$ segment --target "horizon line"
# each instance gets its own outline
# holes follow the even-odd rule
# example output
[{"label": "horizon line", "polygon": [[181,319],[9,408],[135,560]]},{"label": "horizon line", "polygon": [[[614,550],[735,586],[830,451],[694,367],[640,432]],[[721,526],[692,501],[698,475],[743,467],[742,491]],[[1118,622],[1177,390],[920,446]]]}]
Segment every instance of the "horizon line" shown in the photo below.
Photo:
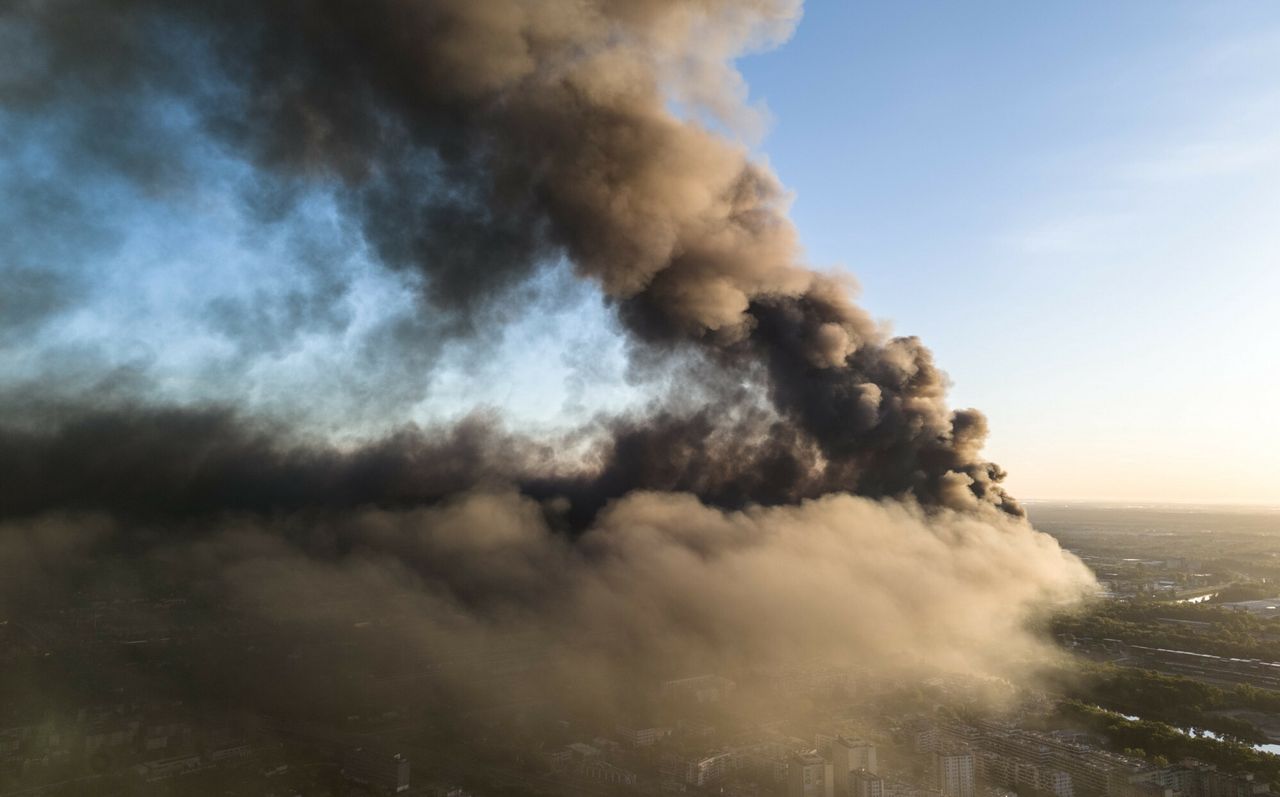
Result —
[{"label": "horizon line", "polygon": [[1058,497],[1017,497],[1018,502],[1022,504],[1044,504],[1048,503],[1071,504],[1115,505],[1138,506],[1143,505],[1158,506],[1205,507],[1265,509],[1280,511],[1280,502],[1272,501],[1193,499],[1112,498]]}]

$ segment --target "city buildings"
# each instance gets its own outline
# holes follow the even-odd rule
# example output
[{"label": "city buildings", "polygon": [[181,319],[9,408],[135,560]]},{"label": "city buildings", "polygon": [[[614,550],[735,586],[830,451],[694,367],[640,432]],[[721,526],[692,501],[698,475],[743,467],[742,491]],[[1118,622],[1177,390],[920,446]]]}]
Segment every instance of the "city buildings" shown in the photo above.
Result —
[{"label": "city buildings", "polygon": [[[847,777],[847,791],[843,793],[850,797],[885,797],[885,784],[881,777],[866,769],[858,769],[850,772]],[[843,794],[837,791],[837,795]]]},{"label": "city buildings", "polygon": [[975,777],[974,756],[971,751],[959,748],[950,748],[937,751],[934,755],[934,773],[936,786],[947,797],[975,797]]},{"label": "city buildings", "polygon": [[834,797],[833,771],[832,765],[815,751],[794,753],[789,762],[787,777],[787,797]]},{"label": "city buildings", "polygon": [[410,764],[406,757],[398,753],[394,754],[366,748],[356,748],[347,752],[343,759],[341,771],[347,779],[386,794],[392,794],[408,791],[410,784]]},{"label": "city buildings", "polygon": [[[1172,789],[1163,783],[1163,770],[1139,758],[1114,754],[1083,743],[1071,734],[1038,732],[992,721],[978,721],[973,723],[945,722],[924,728],[917,736],[918,748],[936,754],[938,786],[952,797],[962,797],[951,789],[965,789],[965,768],[987,783],[1050,793],[1058,797],[1083,797],[1088,794],[1103,797],[1172,797]],[[971,764],[965,764],[962,757],[967,753]]]},{"label": "city buildings", "polygon": [[632,786],[637,782],[637,774],[631,771],[603,760],[592,760],[584,763],[582,767],[582,774],[587,779],[604,784],[616,786]]},{"label": "city buildings", "polygon": [[672,731],[670,727],[654,725],[639,725],[617,724],[615,731],[622,741],[634,747],[649,747],[658,741],[671,735]]},{"label": "city buildings", "polygon": [[878,770],[875,745],[861,740],[852,740],[839,735],[829,743],[829,755],[833,768],[833,782],[835,794],[841,797],[849,793],[850,773],[856,770],[863,770],[873,773]]}]

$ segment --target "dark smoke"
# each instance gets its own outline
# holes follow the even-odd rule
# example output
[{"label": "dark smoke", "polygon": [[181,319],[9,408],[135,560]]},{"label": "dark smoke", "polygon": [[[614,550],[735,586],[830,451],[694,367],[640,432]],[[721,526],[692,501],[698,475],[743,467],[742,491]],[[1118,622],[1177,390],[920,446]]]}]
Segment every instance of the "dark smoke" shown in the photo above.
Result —
[{"label": "dark smoke", "polygon": [[[886,339],[836,280],[804,269],[778,181],[737,145],[667,110],[671,95],[721,113],[736,87],[725,61],[747,43],[783,35],[798,10],[786,0],[747,3],[608,0],[552,8],[527,2],[220,2],[181,7],[144,1],[92,2],[7,2],[4,26],[26,43],[0,83],[0,101],[15,116],[62,118],[71,130],[75,168],[115,173],[162,191],[184,180],[182,148],[156,107],[182,107],[206,133],[252,164],[258,176],[247,199],[264,219],[279,213],[308,181],[338,181],[345,212],[384,265],[425,275],[426,313],[446,313],[462,331],[495,319],[478,308],[563,255],[611,297],[641,346],[703,348],[708,362],[743,381],[759,380],[778,417],[749,449],[761,477],[717,471],[747,469],[712,459],[738,446],[704,446],[716,421],[704,414],[644,429],[629,421],[602,476],[613,496],[639,486],[693,490],[718,503],[777,502],[839,490],[874,496],[911,496],[925,504],[967,508],[974,501],[1021,513],[999,486],[1003,471],[979,457],[984,423],[974,411],[952,413],[945,406],[945,378],[915,339]],[[659,474],[626,461],[629,450],[653,460],[658,446],[672,455]],[[57,307],[46,283],[28,281],[41,306]]]},{"label": "dark smoke", "polygon": [[[516,485],[528,496],[564,507],[556,515],[570,530],[582,531],[608,502],[634,490],[692,493],[711,505],[735,509],[755,504],[778,505],[841,491],[847,482],[833,467],[819,467],[823,452],[769,412],[756,411],[729,424],[710,408],[689,413],[667,410],[602,421],[603,430],[586,429],[557,441],[527,438],[505,430],[497,418],[479,413],[454,426],[439,428],[406,427],[378,440],[348,447],[296,440],[282,427],[241,417],[228,408],[185,409],[133,407],[74,414],[70,419],[37,430],[0,429],[0,466],[7,475],[0,485],[0,517],[26,517],[56,510],[105,511],[124,517],[151,520],[209,518],[224,513],[284,514],[307,510],[394,509],[433,504],[466,490],[495,485]],[[574,436],[592,440],[584,457],[568,460],[555,452],[573,448]]]},{"label": "dark smoke", "polygon": [[[725,133],[751,124],[733,58],[786,37],[799,14],[797,0],[208,0],[0,0],[0,104],[1,186],[22,186],[0,207],[0,355],[16,372],[0,374],[0,614],[78,629],[48,666],[0,682],[0,706],[75,709],[97,695],[164,696],[214,707],[347,717],[349,705],[393,696],[427,706],[514,702],[489,682],[477,685],[468,652],[513,647],[538,670],[524,685],[537,695],[572,694],[603,707],[642,680],[797,657],[872,664],[896,675],[923,662],[992,673],[1044,647],[1024,631],[1027,614],[1089,588],[1085,568],[1028,525],[1000,484],[1004,471],[983,459],[984,416],[946,406],[947,379],[917,339],[891,337],[853,303],[845,280],[806,268],[779,181]],[[286,286],[282,302],[210,299],[197,318],[234,345],[218,394],[171,399],[147,355],[109,362],[92,347],[36,347],[87,301],[121,237],[111,193],[125,185],[153,211],[196,195],[215,170],[251,227],[248,245],[287,240],[271,277]],[[345,389],[365,415],[421,401],[445,340],[486,341],[556,298],[531,288],[566,266],[603,297],[627,335],[632,373],[652,394],[648,406],[540,435],[479,410],[455,426],[417,427],[392,417],[375,436],[339,411],[319,430],[297,419]],[[383,314],[372,332],[266,413],[238,361],[272,367],[314,332],[350,327],[349,270],[339,267],[340,243],[367,254],[378,274],[414,291],[411,315]],[[200,629],[174,650],[92,643],[80,622],[103,605],[129,608],[128,627]],[[333,198],[335,218],[313,231],[306,198],[318,190]],[[233,274],[216,253],[173,253]]]}]

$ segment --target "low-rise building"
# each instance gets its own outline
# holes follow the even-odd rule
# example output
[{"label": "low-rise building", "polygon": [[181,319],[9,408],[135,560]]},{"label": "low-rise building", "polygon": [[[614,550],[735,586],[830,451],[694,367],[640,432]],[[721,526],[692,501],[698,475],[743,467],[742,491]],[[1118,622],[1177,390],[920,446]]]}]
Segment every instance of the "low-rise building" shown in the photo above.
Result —
[{"label": "low-rise building", "polygon": [[831,763],[822,758],[816,751],[794,753],[788,762],[787,781],[787,797],[834,797],[833,769]]},{"label": "low-rise building", "polygon": [[593,760],[585,763],[582,768],[583,776],[593,781],[610,785],[635,785],[638,776],[633,772],[603,760]]},{"label": "low-rise building", "polygon": [[343,776],[352,781],[385,793],[392,794],[407,791],[410,786],[410,764],[406,757],[398,753],[393,753],[363,748],[354,748],[344,756],[341,769]]}]

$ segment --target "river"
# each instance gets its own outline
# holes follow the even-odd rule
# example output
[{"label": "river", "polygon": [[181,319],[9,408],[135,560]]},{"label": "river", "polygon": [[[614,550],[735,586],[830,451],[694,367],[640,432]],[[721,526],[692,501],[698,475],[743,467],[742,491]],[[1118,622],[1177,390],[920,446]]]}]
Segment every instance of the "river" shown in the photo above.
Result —
[{"label": "river", "polygon": [[[1222,739],[1219,735],[1211,731],[1195,728],[1185,728],[1174,726],[1177,731],[1189,736],[1197,736],[1218,740]],[[1280,755],[1280,744],[1271,743],[1249,745],[1255,750],[1275,755]],[[1132,721],[1142,721],[1141,717],[1121,713],[1120,715]]]}]

